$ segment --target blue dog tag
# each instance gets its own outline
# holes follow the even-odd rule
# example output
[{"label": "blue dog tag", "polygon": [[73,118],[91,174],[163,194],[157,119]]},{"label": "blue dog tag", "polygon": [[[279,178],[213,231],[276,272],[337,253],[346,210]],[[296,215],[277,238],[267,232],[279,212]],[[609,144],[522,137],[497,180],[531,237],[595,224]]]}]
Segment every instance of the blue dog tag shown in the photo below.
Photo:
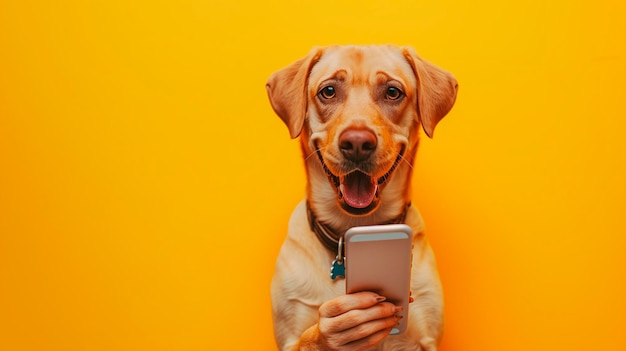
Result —
[{"label": "blue dog tag", "polygon": [[339,277],[345,278],[345,268],[344,264],[343,259],[339,260],[339,256],[336,256],[336,258],[332,263],[330,271],[330,275],[333,280]]},{"label": "blue dog tag", "polygon": [[344,263],[345,257],[343,257],[343,237],[340,237],[338,241],[338,251],[335,260],[331,263],[330,275],[331,279],[335,280],[338,276],[339,277],[345,278],[345,268]]}]

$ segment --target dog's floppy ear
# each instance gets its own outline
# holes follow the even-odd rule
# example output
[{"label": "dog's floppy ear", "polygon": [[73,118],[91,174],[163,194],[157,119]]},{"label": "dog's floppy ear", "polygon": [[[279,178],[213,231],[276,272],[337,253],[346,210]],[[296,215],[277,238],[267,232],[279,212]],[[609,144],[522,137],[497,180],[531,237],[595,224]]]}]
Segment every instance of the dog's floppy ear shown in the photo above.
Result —
[{"label": "dog's floppy ear", "polygon": [[295,62],[289,66],[274,73],[268,80],[266,84],[266,88],[271,105],[274,110],[287,126],[292,139],[299,136],[302,130],[307,109],[307,93],[308,77],[312,68],[322,55],[323,50],[320,48],[314,48],[306,57]]},{"label": "dog's floppy ear", "polygon": [[456,99],[458,88],[458,83],[452,74],[424,60],[416,54],[412,48],[407,47],[403,49],[403,55],[411,65],[417,80],[418,110],[422,126],[426,134],[432,138],[436,125],[451,109]]}]

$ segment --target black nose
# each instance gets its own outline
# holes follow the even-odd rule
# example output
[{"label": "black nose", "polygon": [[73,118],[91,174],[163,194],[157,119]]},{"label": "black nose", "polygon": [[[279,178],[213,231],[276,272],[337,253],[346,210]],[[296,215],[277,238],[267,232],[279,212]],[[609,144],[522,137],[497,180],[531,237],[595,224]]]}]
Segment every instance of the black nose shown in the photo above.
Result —
[{"label": "black nose", "polygon": [[357,162],[366,160],[371,156],[376,149],[377,145],[377,139],[375,134],[371,131],[367,129],[346,129],[339,137],[339,149],[346,159]]}]

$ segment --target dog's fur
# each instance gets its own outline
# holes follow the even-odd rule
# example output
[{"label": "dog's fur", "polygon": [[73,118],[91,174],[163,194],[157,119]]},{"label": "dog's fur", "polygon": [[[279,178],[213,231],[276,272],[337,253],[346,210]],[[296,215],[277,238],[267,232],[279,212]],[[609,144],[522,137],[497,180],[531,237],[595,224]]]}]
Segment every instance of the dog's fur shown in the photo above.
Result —
[{"label": "dog's fur", "polygon": [[[420,125],[430,138],[437,124],[453,107],[458,87],[455,77],[421,58],[412,49],[388,45],[383,46],[335,46],[313,49],[308,56],[273,74],[268,80],[267,89],[272,107],[287,126],[292,138],[300,137],[307,177],[306,199],[296,207],[290,220],[288,234],[279,254],[271,288],[275,337],[280,350],[298,349],[307,343],[308,334],[314,333],[319,316],[318,309],[323,303],[346,293],[344,279],[330,280],[329,267],[336,254],[323,246],[311,229],[307,217],[306,202],[319,221],[341,234],[351,227],[385,223],[399,216],[411,199],[410,183],[418,142]],[[404,334],[386,337],[375,350],[436,350],[442,336],[443,296],[433,253],[424,235],[422,219],[416,207],[409,207],[405,221],[414,231],[411,291],[415,301],[410,305],[408,329]],[[355,170],[377,180],[391,170],[391,176],[377,186],[375,195],[367,207],[353,208],[354,202],[344,198],[341,188],[332,183],[332,175],[344,182],[347,175]],[[375,149],[366,160],[350,160],[345,157],[340,140],[342,133],[349,129],[375,136]],[[319,95],[328,84],[334,85],[334,94]],[[388,87],[400,89],[403,94],[395,100],[395,92]]]}]

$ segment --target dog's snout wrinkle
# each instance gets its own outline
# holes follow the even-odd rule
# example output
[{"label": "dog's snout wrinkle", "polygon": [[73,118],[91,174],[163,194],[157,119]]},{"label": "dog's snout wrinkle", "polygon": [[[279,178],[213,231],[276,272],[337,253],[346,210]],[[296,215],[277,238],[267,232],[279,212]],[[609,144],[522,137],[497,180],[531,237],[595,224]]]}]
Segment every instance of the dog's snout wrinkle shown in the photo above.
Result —
[{"label": "dog's snout wrinkle", "polygon": [[339,149],[346,159],[351,161],[358,162],[366,160],[373,154],[377,147],[377,139],[375,134],[368,129],[348,129],[343,131],[339,137]]}]

